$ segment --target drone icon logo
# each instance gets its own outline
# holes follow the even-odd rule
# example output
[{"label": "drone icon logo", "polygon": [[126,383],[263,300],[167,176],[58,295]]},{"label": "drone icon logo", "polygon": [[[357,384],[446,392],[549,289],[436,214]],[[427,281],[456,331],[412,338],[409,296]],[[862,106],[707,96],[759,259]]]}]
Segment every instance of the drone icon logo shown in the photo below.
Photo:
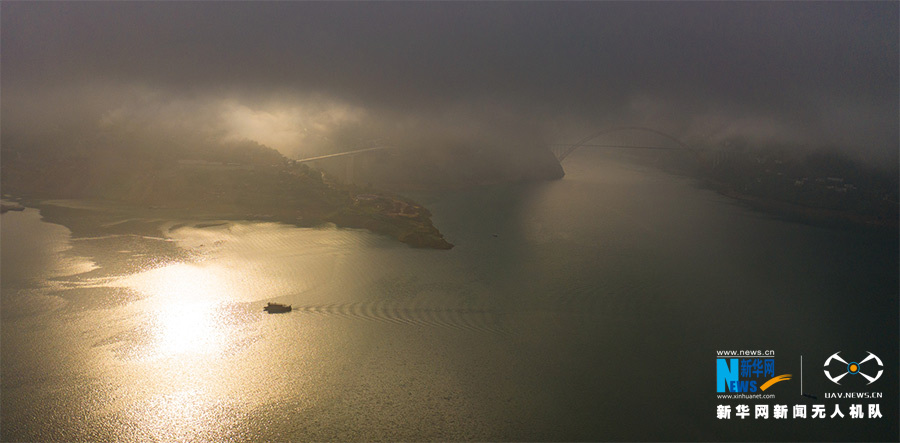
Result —
[{"label": "drone icon logo", "polygon": [[[883,372],[883,364],[880,358],[874,354],[868,351],[868,356],[860,362],[853,361],[848,363],[838,355],[840,350],[829,357],[824,364],[824,372],[827,378],[836,384],[840,385],[840,380],[847,375],[860,375],[866,379],[871,384],[880,378]],[[862,364],[874,359],[879,368],[877,374],[873,377],[862,372],[861,368]],[[828,369],[829,365],[834,366],[841,367],[842,371],[838,376],[832,376]],[[832,365],[832,360],[842,363],[845,367],[836,364]],[[837,370],[835,367],[833,370]]]}]

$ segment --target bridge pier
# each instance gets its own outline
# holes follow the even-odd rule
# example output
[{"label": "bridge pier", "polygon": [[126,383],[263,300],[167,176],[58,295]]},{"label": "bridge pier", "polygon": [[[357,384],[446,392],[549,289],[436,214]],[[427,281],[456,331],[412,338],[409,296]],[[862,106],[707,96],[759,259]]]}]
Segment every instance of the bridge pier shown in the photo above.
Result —
[{"label": "bridge pier", "polygon": [[354,171],[355,155],[346,155],[347,158],[345,168],[345,184],[354,184]]}]

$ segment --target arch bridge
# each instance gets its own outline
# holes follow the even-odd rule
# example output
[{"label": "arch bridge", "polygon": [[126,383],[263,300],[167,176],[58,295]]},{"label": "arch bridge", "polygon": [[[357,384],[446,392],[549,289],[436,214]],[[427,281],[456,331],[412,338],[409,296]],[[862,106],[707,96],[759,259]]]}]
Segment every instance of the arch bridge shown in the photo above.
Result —
[{"label": "arch bridge", "polygon": [[[650,128],[638,126],[621,126],[605,129],[595,132],[572,143],[558,143],[550,145],[550,149],[560,163],[578,149],[583,147],[600,148],[630,149],[667,150],[673,151],[696,152],[700,150],[667,133]],[[593,143],[596,139],[615,134],[614,141],[608,141],[604,143]],[[654,140],[646,141],[647,135],[653,136]],[[661,138],[666,143],[659,143]]]},{"label": "arch bridge", "polygon": [[[712,160],[715,167],[728,160],[728,152],[721,150],[713,150],[697,148],[667,133],[651,128],[639,126],[618,126],[597,131],[572,143],[558,143],[552,144],[548,147],[560,163],[580,148],[600,148],[671,151],[698,155],[702,152],[713,156]],[[376,151],[399,149],[395,146],[384,144],[380,141],[375,141],[362,145],[367,147],[354,149],[342,152],[294,160],[299,163],[310,162],[335,158],[344,158],[346,171],[345,178],[348,182],[353,182],[354,159],[357,155],[369,153]],[[596,141],[602,137],[607,137],[601,144]]]}]

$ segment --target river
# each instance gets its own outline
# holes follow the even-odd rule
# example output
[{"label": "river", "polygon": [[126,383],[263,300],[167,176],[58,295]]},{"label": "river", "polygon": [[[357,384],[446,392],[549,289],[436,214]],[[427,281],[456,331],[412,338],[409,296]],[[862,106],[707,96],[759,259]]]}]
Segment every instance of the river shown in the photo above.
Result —
[{"label": "river", "polygon": [[[599,152],[584,151],[567,158],[565,179],[410,195],[432,211],[434,223],[456,247],[448,251],[415,249],[369,232],[328,227],[313,229],[258,222],[199,223],[181,220],[143,220],[159,227],[156,235],[133,235],[106,226],[95,236],[73,237],[67,227],[42,221],[36,209],[3,214],[0,319],[2,355],[2,440],[212,441],[247,440],[896,440],[898,436],[898,249],[896,238],[795,223],[755,211],[698,185],[697,181],[613,158]],[[727,350],[773,351],[774,373],[793,375],[765,391],[772,400],[718,399],[716,352]],[[733,411],[740,405],[826,405],[827,418],[737,418]],[[880,358],[862,364],[862,372],[885,372],[868,386],[852,373],[838,386],[827,379],[825,359],[836,352],[857,362],[871,352]],[[850,401],[824,398],[827,392],[881,392],[881,397]],[[850,406],[876,404],[882,417],[850,418]],[[294,312],[268,315],[260,310],[269,300],[291,304]],[[720,404],[733,409],[729,419],[716,418]],[[846,417],[832,417],[836,403]]]}]

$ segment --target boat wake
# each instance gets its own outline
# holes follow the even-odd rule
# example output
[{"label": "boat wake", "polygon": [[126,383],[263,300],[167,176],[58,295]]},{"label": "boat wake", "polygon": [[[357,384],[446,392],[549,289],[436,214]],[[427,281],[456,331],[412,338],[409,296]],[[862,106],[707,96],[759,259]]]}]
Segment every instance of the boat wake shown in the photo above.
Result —
[{"label": "boat wake", "polygon": [[398,304],[396,300],[383,299],[363,302],[321,305],[293,306],[293,311],[305,314],[318,315],[329,315],[408,326],[441,327],[504,335],[508,334],[502,325],[500,313],[494,310],[477,308],[463,307],[430,306],[424,303],[416,304]]}]

